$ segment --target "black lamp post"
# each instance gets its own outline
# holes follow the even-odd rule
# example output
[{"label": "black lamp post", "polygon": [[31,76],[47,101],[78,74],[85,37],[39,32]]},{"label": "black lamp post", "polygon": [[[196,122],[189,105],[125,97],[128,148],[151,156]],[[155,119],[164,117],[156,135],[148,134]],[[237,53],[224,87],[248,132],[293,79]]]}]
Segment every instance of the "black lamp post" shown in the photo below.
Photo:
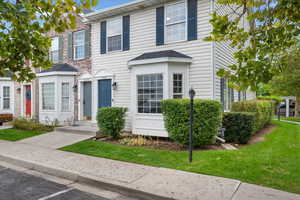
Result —
[{"label": "black lamp post", "polygon": [[194,120],[193,120],[194,104],[194,98],[195,94],[196,94],[194,89],[192,87],[189,91],[190,101],[190,118],[189,122],[190,120],[189,133],[189,162],[192,162],[192,158],[193,144],[193,126]]}]

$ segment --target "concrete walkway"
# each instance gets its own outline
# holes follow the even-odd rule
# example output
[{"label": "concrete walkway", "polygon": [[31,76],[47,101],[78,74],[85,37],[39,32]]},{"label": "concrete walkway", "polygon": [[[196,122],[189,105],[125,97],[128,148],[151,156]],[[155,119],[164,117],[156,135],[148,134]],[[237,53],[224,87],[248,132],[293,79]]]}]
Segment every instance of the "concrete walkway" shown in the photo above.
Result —
[{"label": "concrete walkway", "polygon": [[[114,191],[133,195],[141,199],[166,199],[189,200],[256,200],[260,199],[267,200],[300,200],[300,195],[285,192],[240,182],[236,180],[204,175],[191,173],[169,169],[159,168],[99,158],[61,151],[29,143],[20,142],[16,143],[0,140],[0,161],[3,161],[52,175],[87,184],[108,189]],[[47,140],[51,140],[50,136]]]},{"label": "concrete walkway", "polygon": [[63,132],[54,131],[49,133],[40,135],[22,140],[21,140],[15,143],[17,143],[26,144],[54,149],[56,149],[73,144],[93,137],[93,135],[79,134],[75,134]]}]

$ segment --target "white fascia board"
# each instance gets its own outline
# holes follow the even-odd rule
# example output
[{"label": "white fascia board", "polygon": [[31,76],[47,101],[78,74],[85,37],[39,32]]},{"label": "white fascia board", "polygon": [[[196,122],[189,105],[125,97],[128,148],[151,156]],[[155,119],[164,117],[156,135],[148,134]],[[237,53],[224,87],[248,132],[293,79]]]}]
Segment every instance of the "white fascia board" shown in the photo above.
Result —
[{"label": "white fascia board", "polygon": [[0,82],[1,80],[6,81],[11,81],[11,78],[9,77],[0,77]]},{"label": "white fascia board", "polygon": [[69,76],[76,75],[79,73],[77,72],[57,72],[53,71],[55,72],[50,72],[38,73],[37,75],[38,77],[51,76]]},{"label": "white fascia board", "polygon": [[130,61],[129,60],[128,65],[130,69],[132,66],[148,64],[159,63],[192,63],[192,58],[176,58],[168,57],[164,57],[162,58],[147,59],[141,60],[136,60]]}]

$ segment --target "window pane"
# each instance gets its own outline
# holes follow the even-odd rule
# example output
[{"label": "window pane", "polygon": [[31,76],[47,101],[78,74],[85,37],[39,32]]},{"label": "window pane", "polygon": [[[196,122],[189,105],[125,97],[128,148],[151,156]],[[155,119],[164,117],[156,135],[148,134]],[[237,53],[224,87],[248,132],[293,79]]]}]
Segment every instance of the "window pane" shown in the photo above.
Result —
[{"label": "window pane", "polygon": [[138,95],[137,99],[138,103],[138,112],[141,113],[161,113],[161,107],[160,103],[163,98],[163,84],[158,84],[163,82],[163,78],[162,74],[151,74],[147,75],[138,75],[137,78],[137,84],[138,88],[137,89]]},{"label": "window pane", "polygon": [[43,110],[54,110],[55,106],[55,92],[54,83],[43,83],[42,86],[42,106]]},{"label": "window pane", "polygon": [[69,111],[69,103],[70,95],[69,97],[70,92],[69,83],[62,83],[62,111]]},{"label": "window pane", "polygon": [[59,60],[59,51],[58,50],[56,51],[52,51],[51,54],[51,61],[54,62],[58,62]]},{"label": "window pane", "polygon": [[75,46],[84,45],[85,36],[85,32],[83,31],[78,31],[80,32],[75,32],[74,35],[74,44]]},{"label": "window pane", "polygon": [[121,50],[121,35],[117,35],[117,36],[108,37],[108,51],[109,51]]},{"label": "window pane", "polygon": [[117,35],[121,35],[122,29],[122,25],[121,18],[116,19],[112,20],[111,20],[107,22],[107,31],[108,37]]},{"label": "window pane", "polygon": [[177,4],[171,5],[166,7],[166,24],[168,24],[180,22],[185,21],[186,17],[185,3],[179,3]]},{"label": "window pane", "polygon": [[173,97],[174,99],[183,98],[183,75],[181,74],[173,74]]},{"label": "window pane", "polygon": [[8,86],[4,86],[3,89],[3,109],[10,109],[10,87]]},{"label": "window pane", "polygon": [[166,33],[167,41],[170,42],[174,41],[185,40],[186,38],[186,23],[184,22],[182,23],[175,24],[171,25],[168,25],[166,28]]},{"label": "window pane", "polygon": [[59,37],[54,37],[52,38],[51,47],[51,51],[55,51],[59,50]]},{"label": "window pane", "polygon": [[80,59],[84,58],[85,54],[84,56],[85,53],[84,46],[76,46],[75,49],[75,59]]}]

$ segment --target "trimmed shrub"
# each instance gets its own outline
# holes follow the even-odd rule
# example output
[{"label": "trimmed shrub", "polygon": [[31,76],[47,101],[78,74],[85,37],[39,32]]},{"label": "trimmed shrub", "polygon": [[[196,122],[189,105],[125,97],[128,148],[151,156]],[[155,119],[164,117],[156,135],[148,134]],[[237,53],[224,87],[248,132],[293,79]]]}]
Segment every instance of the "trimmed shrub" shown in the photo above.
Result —
[{"label": "trimmed shrub", "polygon": [[[194,115],[193,138],[193,146],[200,146],[215,143],[215,137],[218,133],[219,128],[221,123],[221,105],[219,101],[195,99],[194,104]],[[189,121],[189,115],[190,103],[189,99],[170,99],[162,101],[162,107],[164,118],[166,130],[168,131],[170,138],[180,144],[184,145],[188,145]]]},{"label": "trimmed shrub", "polygon": [[243,144],[246,144],[249,140],[254,132],[255,126],[255,113],[239,112],[227,112],[229,113],[224,113],[222,122],[223,126],[225,129],[225,138],[226,142],[231,142]]},{"label": "trimmed shrub", "polygon": [[248,100],[246,101],[234,102],[231,110],[233,112],[251,112],[255,113],[255,121],[254,132],[258,131],[271,121],[272,118],[274,114],[274,102],[265,100]]},{"label": "trimmed shrub", "polygon": [[98,110],[97,119],[99,129],[100,127],[100,132],[103,134],[108,135],[115,139],[119,138],[121,130],[124,129],[125,123],[125,114],[127,110],[127,108],[119,107],[105,107],[107,108],[102,108]]},{"label": "trimmed shrub", "polygon": [[0,114],[0,123],[9,122],[13,120],[13,115],[11,114]]},{"label": "trimmed shrub", "polygon": [[54,126],[46,125],[44,125],[40,123],[36,122],[32,119],[28,119],[21,118],[17,119],[16,119],[12,121],[13,128],[21,130],[34,131],[41,131],[50,132],[54,130]]},{"label": "trimmed shrub", "polygon": [[266,100],[273,101],[274,103],[273,107],[274,105],[274,112],[276,112],[278,106],[283,100],[284,99],[278,96],[260,96],[256,98],[259,100]]}]

